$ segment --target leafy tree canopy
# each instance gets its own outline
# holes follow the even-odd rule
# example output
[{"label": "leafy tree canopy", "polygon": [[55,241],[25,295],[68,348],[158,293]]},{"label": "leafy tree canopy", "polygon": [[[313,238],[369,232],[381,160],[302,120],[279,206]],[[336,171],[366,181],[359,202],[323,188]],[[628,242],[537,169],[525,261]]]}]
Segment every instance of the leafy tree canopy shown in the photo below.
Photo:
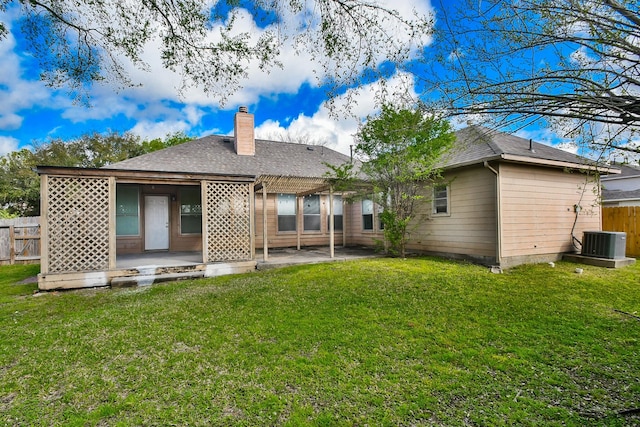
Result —
[{"label": "leafy tree canopy", "polygon": [[[360,198],[370,198],[384,209],[381,215],[388,252],[404,257],[407,232],[410,223],[414,216],[414,210],[416,203],[424,198],[430,186],[439,179],[441,170],[438,164],[442,157],[451,147],[455,137],[449,123],[432,113],[427,113],[421,108],[412,109],[385,104],[378,116],[371,117],[361,126],[356,137],[355,155],[362,161],[359,172],[360,176],[370,186],[364,190],[358,190]],[[339,168],[333,168],[333,177],[337,186],[342,189],[354,183],[354,168],[351,163]]]},{"label": "leafy tree canopy", "polygon": [[[11,7],[20,8],[22,16],[21,29],[28,42],[33,55],[39,60],[43,79],[55,86],[66,86],[79,93],[91,82],[109,80],[124,86],[134,85],[126,69],[131,65],[143,69],[150,68],[143,58],[145,49],[159,50],[163,66],[183,77],[183,89],[195,85],[205,92],[222,100],[242,86],[251,64],[267,71],[280,66],[283,46],[292,47],[299,53],[306,52],[316,64],[319,77],[337,85],[355,83],[363,69],[375,70],[382,61],[402,62],[429,40],[433,22],[431,13],[409,12],[384,3],[365,0],[324,0],[302,1],[280,0],[220,0],[211,2],[199,0],[153,0],[137,2],[114,0],[0,0],[0,11]],[[247,12],[256,24],[248,23],[246,17]],[[0,26],[0,35],[8,30]]]},{"label": "leafy tree canopy", "polygon": [[582,137],[584,142],[595,142],[596,148],[603,149],[614,147],[636,151],[639,147],[631,144],[640,128],[640,13],[638,1],[592,0],[463,0],[446,7],[438,20],[438,31],[433,45],[438,61],[430,64],[420,75],[429,91],[435,91],[446,109],[454,115],[465,115],[479,121],[492,121],[497,126],[525,126],[538,120],[554,126],[568,137]]},{"label": "leafy tree canopy", "polygon": [[38,166],[56,166],[98,168],[149,152],[186,142],[192,138],[180,133],[172,134],[163,139],[156,139],[148,141],[141,141],[139,137],[128,133],[111,132],[106,134],[93,133],[84,135],[69,141],[55,139],[34,144],[33,150],[25,149],[8,153],[0,158],[0,208],[4,209],[9,214],[16,214],[20,216],[38,215],[40,202],[40,180],[34,169]]}]

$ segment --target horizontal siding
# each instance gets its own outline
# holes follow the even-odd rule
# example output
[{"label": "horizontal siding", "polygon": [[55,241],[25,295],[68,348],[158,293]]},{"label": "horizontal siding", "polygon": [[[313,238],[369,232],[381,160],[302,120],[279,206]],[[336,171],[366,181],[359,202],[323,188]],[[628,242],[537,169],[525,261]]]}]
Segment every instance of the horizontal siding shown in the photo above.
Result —
[{"label": "horizontal siding", "polygon": [[579,204],[582,208],[576,224],[575,236],[579,238],[584,230],[600,230],[600,211],[596,192],[597,184],[593,178],[581,173],[570,173],[557,169],[518,165],[502,164],[500,168],[501,189],[502,247],[502,257],[511,257],[569,252],[573,250],[571,231],[575,218],[574,205]]},{"label": "horizontal siding", "polygon": [[496,225],[495,175],[487,169],[482,167],[477,167],[457,171],[453,174],[448,174],[444,177],[450,181],[450,216],[431,216],[431,194],[429,189],[425,194],[425,201],[422,205],[422,209],[428,215],[412,225],[409,247],[413,249],[434,252],[483,257],[495,257],[497,236]]},{"label": "horizontal siding", "polygon": [[[277,227],[277,194],[267,194],[267,220],[268,244],[270,248],[287,247],[293,247],[297,246],[297,232],[278,232]],[[330,241],[327,212],[328,212],[328,196],[321,195],[321,231],[302,231],[300,237],[301,246],[328,246]],[[257,191],[255,199],[255,243],[257,248],[263,248],[263,211],[262,194]],[[343,243],[342,231],[336,231],[334,237],[334,244],[339,245]],[[297,226],[302,228],[302,216],[300,216]]]}]

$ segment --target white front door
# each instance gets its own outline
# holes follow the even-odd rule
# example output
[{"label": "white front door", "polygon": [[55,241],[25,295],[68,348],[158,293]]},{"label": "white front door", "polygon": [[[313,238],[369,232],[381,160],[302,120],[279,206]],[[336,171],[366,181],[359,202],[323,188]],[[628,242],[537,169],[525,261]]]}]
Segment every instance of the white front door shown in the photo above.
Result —
[{"label": "white front door", "polygon": [[145,196],[145,250],[169,250],[169,200],[168,196]]}]

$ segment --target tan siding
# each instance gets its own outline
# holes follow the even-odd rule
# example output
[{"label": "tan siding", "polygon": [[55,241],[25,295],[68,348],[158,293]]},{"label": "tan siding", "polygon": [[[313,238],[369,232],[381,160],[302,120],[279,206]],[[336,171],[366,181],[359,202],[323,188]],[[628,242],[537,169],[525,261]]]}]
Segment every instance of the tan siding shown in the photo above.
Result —
[{"label": "tan siding", "polygon": [[600,211],[597,205],[597,197],[594,191],[597,186],[593,178],[581,173],[569,173],[562,170],[529,166],[502,164],[500,168],[502,199],[502,256],[505,258],[568,252],[573,250],[571,235],[571,231],[575,218],[574,205],[579,204],[582,208],[576,227],[575,234],[579,239],[583,230],[600,230]]},{"label": "tan siding", "polygon": [[[446,216],[429,215],[425,218],[418,218],[411,233],[409,248],[433,252],[493,258],[496,254],[496,212],[495,189],[495,175],[487,169],[482,167],[476,167],[454,172],[445,176],[450,181],[450,215]],[[426,213],[431,213],[431,190],[426,190],[426,197],[429,201],[423,204],[422,208]]]},{"label": "tan siding", "polygon": [[[295,247],[297,244],[297,232],[277,232],[277,194],[267,194],[267,218],[268,248],[289,247]],[[328,209],[328,199],[326,195],[321,195],[321,230],[313,232],[307,231],[302,231],[301,236],[301,246],[329,246],[329,236],[327,215]],[[261,193],[258,193],[255,199],[255,243],[257,248],[263,248],[263,205]],[[335,231],[334,240],[335,245],[342,245],[342,231]],[[299,226],[302,226],[300,221]]]}]

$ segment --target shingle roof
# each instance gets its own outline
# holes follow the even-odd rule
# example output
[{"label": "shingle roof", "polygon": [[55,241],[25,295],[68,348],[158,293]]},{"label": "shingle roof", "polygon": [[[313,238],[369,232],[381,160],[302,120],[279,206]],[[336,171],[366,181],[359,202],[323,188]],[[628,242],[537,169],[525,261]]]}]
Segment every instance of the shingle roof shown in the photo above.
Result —
[{"label": "shingle roof", "polygon": [[329,169],[325,164],[339,165],[349,161],[349,157],[326,147],[261,140],[255,140],[255,156],[237,155],[234,150],[233,137],[217,136],[208,136],[202,138],[119,162],[105,167],[111,169],[165,172],[203,173],[230,175],[272,175],[296,177],[322,177]]},{"label": "shingle roof", "polygon": [[600,179],[605,180],[624,178],[635,177],[640,176],[640,167],[636,166],[619,164],[611,164],[622,171],[618,174],[609,176],[604,176]]},{"label": "shingle roof", "polygon": [[480,126],[470,126],[455,133],[457,138],[453,149],[443,158],[444,168],[451,168],[479,163],[488,160],[492,160],[512,156],[534,159],[542,161],[573,163],[579,165],[586,165],[592,162],[586,158],[546,145],[531,141],[532,150],[530,150],[530,141],[526,139]]},{"label": "shingle roof", "polygon": [[603,188],[602,191],[602,201],[625,200],[640,200],[640,189],[632,190],[608,190]]}]

